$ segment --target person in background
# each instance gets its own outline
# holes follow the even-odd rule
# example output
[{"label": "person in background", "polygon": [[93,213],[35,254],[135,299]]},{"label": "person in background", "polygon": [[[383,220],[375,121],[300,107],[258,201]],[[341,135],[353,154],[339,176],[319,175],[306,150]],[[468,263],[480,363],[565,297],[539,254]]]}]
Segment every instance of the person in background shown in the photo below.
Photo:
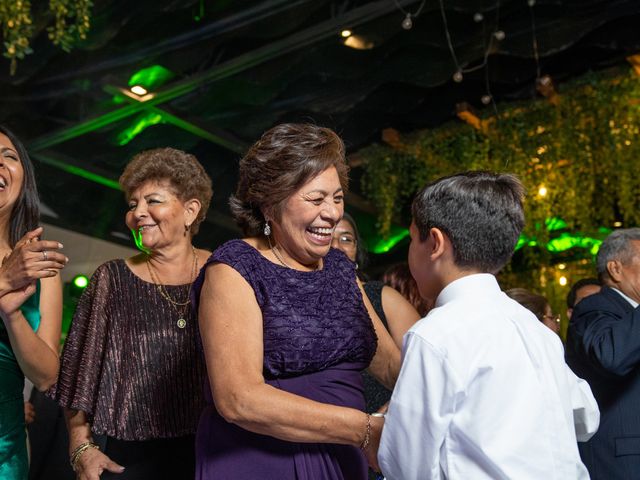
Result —
[{"label": "person in background", "polygon": [[193,155],[171,148],[160,148],[139,153],[130,161],[119,180],[128,204],[126,223],[136,237],[141,253],[130,258],[109,261],[98,267],[79,301],[63,350],[59,380],[51,395],[64,407],[69,435],[70,460],[79,480],[110,478],[144,480],[187,479],[195,476],[194,436],[198,417],[204,405],[202,387],[205,376],[204,362],[199,348],[196,310],[191,304],[192,283],[211,252],[193,247],[193,238],[206,215],[212,194],[211,181],[205,170]]},{"label": "person in background", "polygon": [[246,237],[225,243],[215,251],[197,284],[201,284],[199,320],[210,385],[207,409],[202,414],[197,433],[197,479],[258,479],[299,480],[306,479],[365,480],[368,472],[363,452],[368,450],[372,431],[383,419],[366,414],[360,371],[366,368],[389,389],[393,388],[400,363],[399,350],[378,318],[357,280],[355,263],[331,245],[334,231],[344,213],[344,197],[348,182],[343,141],[330,129],[307,124],[280,124],[265,132],[240,161],[238,186],[230,201],[232,213]]},{"label": "person in background", "polygon": [[559,337],[533,319],[531,313],[500,290],[495,274],[510,260],[525,222],[523,208],[524,187],[514,175],[486,172],[466,172],[437,180],[427,185],[416,195],[412,207],[411,241],[408,258],[411,271],[424,298],[436,300],[434,310],[405,335],[402,368],[386,415],[381,441],[377,429],[371,433],[374,448],[380,442],[377,459],[387,480],[449,479],[490,479],[547,480],[588,479],[588,474],[579,457],[576,440],[587,440],[597,429],[599,418],[598,408],[587,383],[577,378],[564,362],[563,347]]},{"label": "person in background", "polygon": [[567,335],[566,356],[567,362],[576,373],[588,381],[601,408],[602,416],[601,427],[589,442],[580,445],[580,452],[593,480],[611,480],[636,479],[640,474],[640,417],[638,413],[640,398],[640,228],[616,229],[602,242],[596,258],[596,269],[602,285],[600,292],[588,296],[575,305]]},{"label": "person in background", "polygon": [[558,314],[554,314],[550,304],[544,296],[533,293],[523,288],[514,288],[504,291],[508,296],[526,308],[534,314],[538,320],[555,333],[559,335],[560,333],[560,317]]},{"label": "person in background", "polygon": [[421,318],[425,317],[432,307],[432,305],[421,297],[418,287],[412,275],[408,264],[405,262],[390,266],[384,273],[381,280],[384,284],[400,293],[414,308],[418,313]]},{"label": "person in background", "polygon": [[[398,348],[402,348],[402,340],[405,333],[421,317],[415,309],[399,292],[379,281],[365,281],[363,287],[368,298],[381,321],[394,340]],[[343,251],[347,257],[356,263],[360,274],[366,263],[366,252],[361,240],[356,223],[349,214],[345,213],[333,232],[332,247]],[[392,392],[379,382],[366,371],[362,371],[367,412],[375,412],[389,402]]]},{"label": "person in background", "polygon": [[585,278],[579,280],[573,284],[568,293],[566,298],[567,308],[567,317],[570,321],[572,316],[574,307],[583,299],[589,296],[600,292],[602,286],[599,280],[595,278]]},{"label": "person in background", "polygon": [[25,426],[25,421],[29,416],[26,410],[23,395],[25,376],[41,391],[48,389],[56,380],[59,366],[58,353],[62,313],[62,287],[59,272],[69,260],[59,251],[63,246],[58,242],[40,239],[44,230],[39,226],[39,203],[33,167],[26,150],[18,138],[4,126],[0,126],[0,257],[2,261],[0,268],[0,384],[0,479],[25,480],[28,474],[28,461]]}]

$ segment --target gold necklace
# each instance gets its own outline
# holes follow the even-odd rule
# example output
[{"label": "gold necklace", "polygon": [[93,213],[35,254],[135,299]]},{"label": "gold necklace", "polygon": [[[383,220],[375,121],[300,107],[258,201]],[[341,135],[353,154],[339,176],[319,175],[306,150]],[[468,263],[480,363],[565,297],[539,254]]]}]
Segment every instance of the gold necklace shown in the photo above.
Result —
[{"label": "gold necklace", "polygon": [[[280,251],[277,245],[273,245],[271,242],[270,236],[267,236],[268,243],[271,250],[278,261],[284,266],[290,269],[294,269],[286,263],[281,255]],[[320,264],[319,262],[317,266],[311,271],[316,271],[320,268]]]},{"label": "gold necklace", "polygon": [[147,256],[146,262],[149,273],[153,283],[155,284],[162,297],[170,303],[178,315],[177,326],[181,329],[185,329],[187,322],[186,317],[190,307],[191,301],[190,295],[193,283],[195,280],[197,265],[197,258],[195,249],[192,245],[193,259],[193,263],[191,279],[185,301],[174,300],[168,293],[164,284],[161,283],[158,277],[154,272],[150,263],[150,256]]}]

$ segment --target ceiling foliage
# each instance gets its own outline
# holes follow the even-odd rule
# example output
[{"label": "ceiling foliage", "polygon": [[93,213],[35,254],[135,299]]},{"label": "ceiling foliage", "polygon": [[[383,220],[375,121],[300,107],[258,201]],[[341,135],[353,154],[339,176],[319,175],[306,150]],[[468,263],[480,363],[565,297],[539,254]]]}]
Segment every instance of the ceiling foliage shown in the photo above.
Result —
[{"label": "ceiling foliage", "polygon": [[[123,217],[125,204],[115,182],[127,161],[142,149],[168,145],[195,153],[214,180],[213,206],[196,242],[211,247],[239,234],[228,213],[227,200],[236,182],[238,157],[265,129],[284,121],[312,121],[338,130],[352,153],[380,139],[384,129],[393,128],[402,134],[438,126],[456,117],[456,105],[464,102],[481,111],[493,111],[504,102],[531,100],[541,95],[535,81],[548,74],[557,85],[589,71],[615,66],[640,50],[640,3],[635,0],[425,0],[216,0],[95,0],[90,10],[90,27],[84,39],[76,37],[69,53],[54,45],[49,37],[53,17],[36,10],[29,45],[33,52],[18,60],[11,75],[11,57],[0,60],[0,121],[16,131],[26,142],[36,165],[43,200],[49,208],[47,221],[108,240],[128,242]],[[364,198],[360,184],[363,157],[351,157],[353,193],[348,197],[348,210],[363,218],[376,212],[372,204]],[[349,38],[340,34],[348,28]],[[89,4],[67,1],[68,5]]]}]

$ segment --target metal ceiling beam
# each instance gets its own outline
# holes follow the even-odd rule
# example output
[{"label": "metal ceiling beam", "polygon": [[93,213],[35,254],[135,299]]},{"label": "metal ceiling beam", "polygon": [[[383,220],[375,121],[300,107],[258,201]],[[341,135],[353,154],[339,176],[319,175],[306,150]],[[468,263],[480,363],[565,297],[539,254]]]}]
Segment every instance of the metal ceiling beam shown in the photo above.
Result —
[{"label": "metal ceiling beam", "polygon": [[344,28],[352,28],[377,18],[398,9],[398,5],[405,7],[419,0],[377,0],[350,11],[337,18],[326,21],[255,50],[248,52],[215,67],[210,70],[170,85],[154,93],[154,97],[143,104],[130,104],[110,112],[81,122],[73,126],[40,137],[29,143],[30,151],[38,151],[91,132],[128,117],[150,106],[156,106],[170,101],[190,93],[206,84],[226,78],[286,54],[302,49],[327,38],[335,37],[337,42],[339,31]]},{"label": "metal ceiling beam", "polygon": [[[243,141],[229,133],[208,125],[204,122],[197,120],[185,120],[167,107],[161,108],[153,106],[147,106],[144,110],[156,113],[162,117],[164,121],[213,143],[217,144],[231,151],[241,154],[245,152],[249,146]],[[110,85],[105,85],[104,90],[110,94],[115,95],[131,104],[136,104],[140,103],[145,104],[144,97],[138,98],[132,94],[128,94],[120,88]]]}]

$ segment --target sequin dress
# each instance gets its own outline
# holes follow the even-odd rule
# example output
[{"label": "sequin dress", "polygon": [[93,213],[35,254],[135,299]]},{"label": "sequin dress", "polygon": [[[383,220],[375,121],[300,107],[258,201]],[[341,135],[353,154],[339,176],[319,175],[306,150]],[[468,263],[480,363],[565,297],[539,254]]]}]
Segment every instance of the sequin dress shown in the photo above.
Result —
[{"label": "sequin dress", "polygon": [[[23,392],[24,386],[24,376],[18,364],[12,349],[4,323],[0,319],[0,480],[26,480],[28,473]],[[24,304],[21,309],[27,321],[33,330],[37,331],[40,323],[39,302],[39,283],[36,291]]]},{"label": "sequin dress", "polygon": [[[233,240],[218,248],[207,263],[225,263],[239,272],[252,288],[263,315],[264,359],[263,374],[267,383],[279,389],[321,402],[364,410],[363,386],[360,371],[368,366],[377,348],[377,340],[356,281],[355,265],[341,252],[332,248],[325,258],[322,271],[302,272],[272,263],[254,248],[242,240]],[[207,392],[208,405],[201,416],[196,437],[196,480],[222,479],[229,480],[271,479],[276,480],[364,480],[367,476],[367,464],[359,449],[351,446],[332,444],[294,443],[250,432],[227,422],[217,412],[210,396]],[[202,275],[195,284],[197,289],[203,281]]]},{"label": "sequin dress", "polygon": [[[193,307],[189,310],[185,329],[178,328],[177,321],[180,316],[159,291],[157,285],[142,280],[131,271],[122,259],[110,261],[98,267],[78,304],[62,355],[59,379],[50,395],[64,407],[85,412],[94,434],[102,434],[119,441],[146,441],[184,437],[194,434],[199,416],[204,404],[202,388],[205,374],[204,360],[197,342],[197,322]],[[171,298],[184,299],[189,289],[189,285],[165,286]],[[148,459],[161,465],[167,459]]]}]

